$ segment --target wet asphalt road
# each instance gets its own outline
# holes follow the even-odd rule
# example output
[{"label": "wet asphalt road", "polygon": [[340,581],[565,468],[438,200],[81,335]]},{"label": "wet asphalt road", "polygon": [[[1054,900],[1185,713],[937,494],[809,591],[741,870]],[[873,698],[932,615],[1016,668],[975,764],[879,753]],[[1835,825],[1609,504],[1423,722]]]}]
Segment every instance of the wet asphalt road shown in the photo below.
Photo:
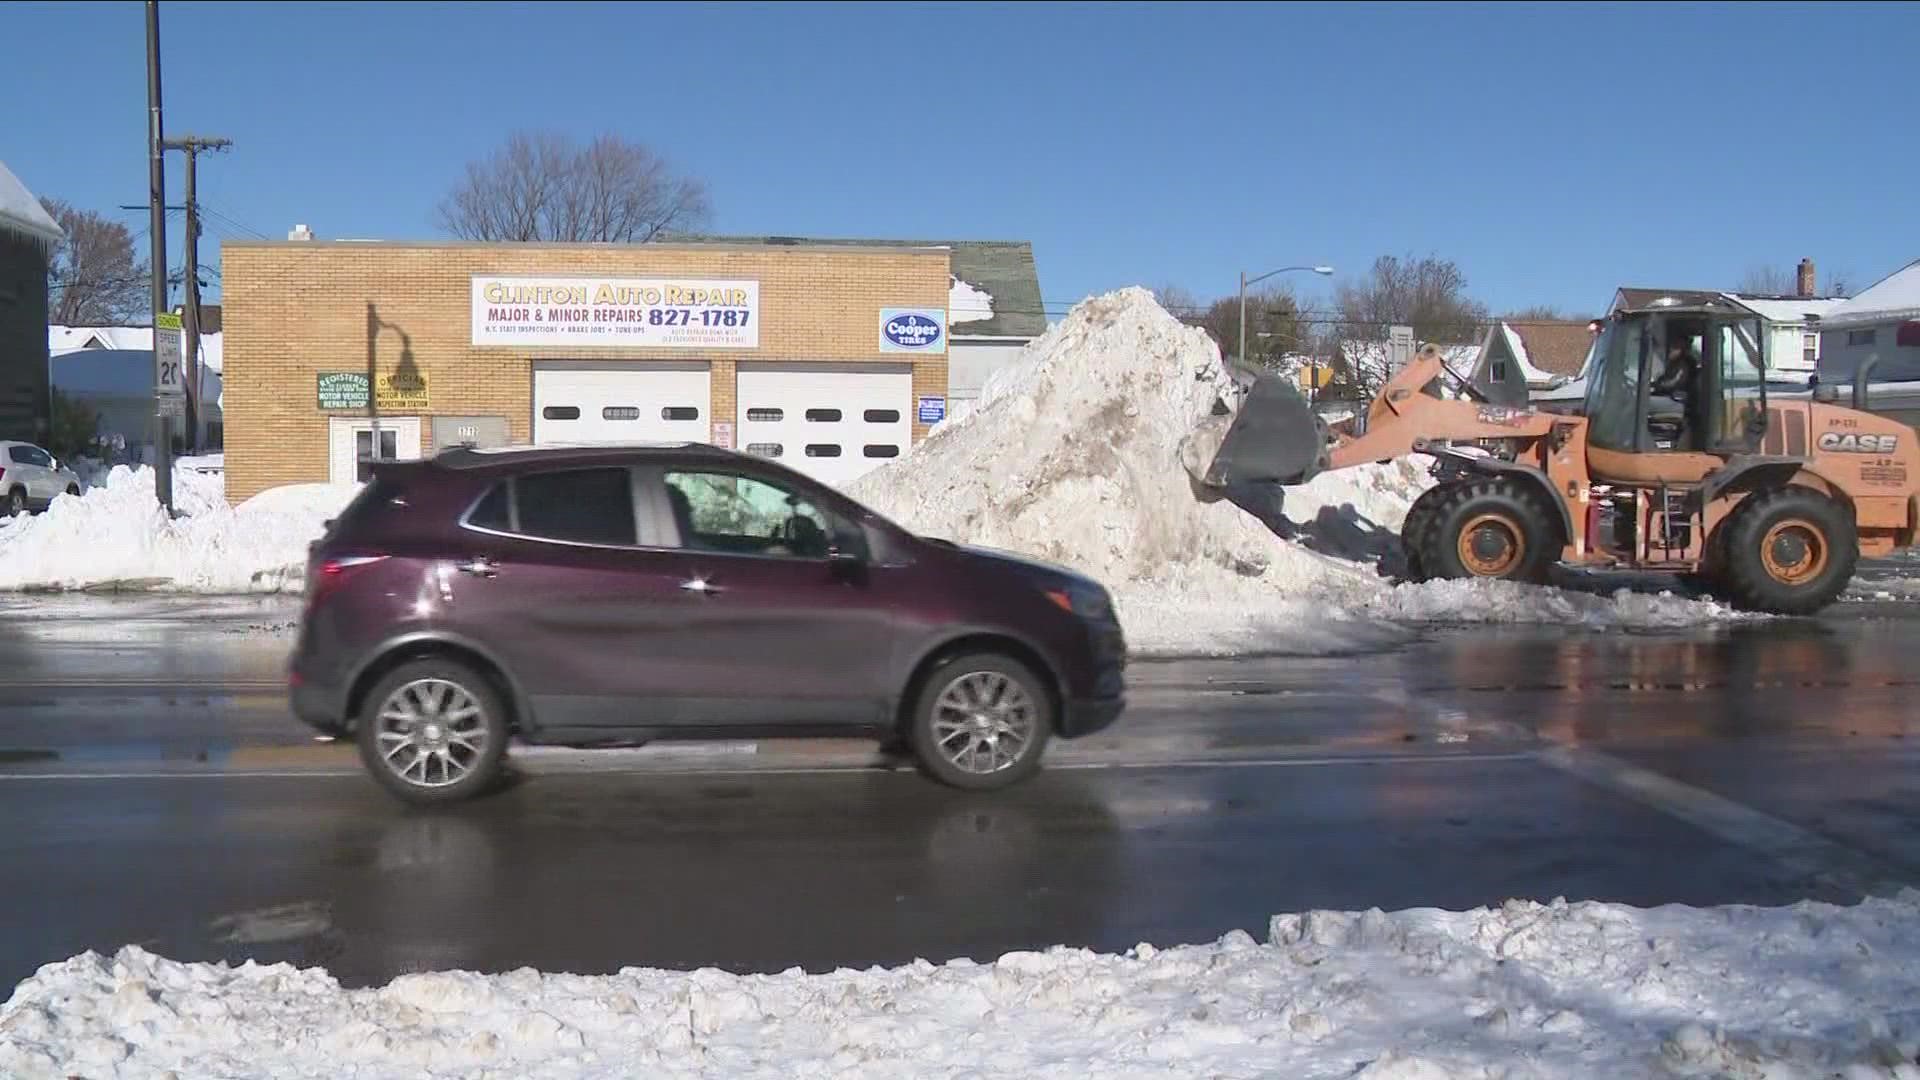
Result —
[{"label": "wet asphalt road", "polygon": [[48,598],[0,599],[0,977],[9,985],[47,961],[133,942],[177,958],[322,963],[351,984],[429,968],[609,971],[632,965],[815,969],[973,956],[1064,941],[1104,949],[1207,940],[1235,927],[1262,934],[1268,914],[1310,907],[1470,906],[1515,896],[1694,904],[1844,899],[1920,881],[1920,611],[1909,576],[1870,572],[1864,595],[1821,618],[1640,634],[1575,632],[1550,627],[1431,629],[1392,651],[1341,657],[1140,662],[1131,672],[1133,708],[1113,732],[1055,747],[1040,778],[989,797],[949,792],[848,742],[518,754],[519,782],[495,797],[443,812],[408,812],[378,793],[344,747],[317,744],[287,715],[279,686],[293,613],[277,601]]}]

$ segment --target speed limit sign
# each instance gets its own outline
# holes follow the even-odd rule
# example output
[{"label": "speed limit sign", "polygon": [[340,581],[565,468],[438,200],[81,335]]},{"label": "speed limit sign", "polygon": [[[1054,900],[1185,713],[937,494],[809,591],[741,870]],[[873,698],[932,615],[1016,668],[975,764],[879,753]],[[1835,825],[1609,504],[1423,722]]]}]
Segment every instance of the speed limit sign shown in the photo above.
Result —
[{"label": "speed limit sign", "polygon": [[154,353],[156,394],[163,398],[171,397],[183,398],[187,392],[183,367],[182,320],[179,315],[164,314],[155,315]]}]

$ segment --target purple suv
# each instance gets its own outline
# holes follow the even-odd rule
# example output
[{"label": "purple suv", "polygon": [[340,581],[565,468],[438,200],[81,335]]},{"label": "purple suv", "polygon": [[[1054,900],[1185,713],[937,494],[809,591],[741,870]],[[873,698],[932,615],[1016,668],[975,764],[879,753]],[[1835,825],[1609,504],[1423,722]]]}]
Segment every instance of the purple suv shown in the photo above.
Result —
[{"label": "purple suv", "polygon": [[509,739],[577,747],[628,745],[659,739],[865,734],[910,746],[928,773],[959,788],[1001,788],[1035,772],[1049,736],[1076,737],[1107,727],[1123,709],[1124,640],[1106,590],[1067,570],[913,535],[827,487],[772,462],[702,445],[449,451],[429,461],[384,465],[311,550],[305,611],[289,676],[295,713],[326,734],[355,735],[366,767],[388,790],[412,802],[454,801],[483,791],[497,775]]}]

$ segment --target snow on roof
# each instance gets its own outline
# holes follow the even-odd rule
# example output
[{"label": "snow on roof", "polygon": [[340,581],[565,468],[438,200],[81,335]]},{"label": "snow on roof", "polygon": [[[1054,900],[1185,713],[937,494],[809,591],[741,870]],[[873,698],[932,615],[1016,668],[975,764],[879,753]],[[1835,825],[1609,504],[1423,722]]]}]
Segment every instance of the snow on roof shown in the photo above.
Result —
[{"label": "snow on roof", "polygon": [[988,321],[994,317],[993,298],[990,293],[950,274],[950,289],[948,305],[950,325]]},{"label": "snow on roof", "polygon": [[1822,326],[1843,326],[1920,318],[1920,260],[1915,260],[1876,283],[1871,287],[1822,316]]},{"label": "snow on roof", "polygon": [[[148,327],[113,326],[81,327],[53,325],[49,327],[49,355],[55,357],[83,349],[100,349],[150,352],[152,348],[152,330]],[[215,373],[223,372],[223,334],[219,332],[201,334],[199,340],[199,355],[201,364]]]},{"label": "snow on roof", "polygon": [[1846,298],[1773,296],[1727,293],[1728,297],[1770,322],[1783,324],[1803,322],[1810,316],[1823,318],[1835,309],[1847,303]]},{"label": "snow on roof", "polygon": [[1512,355],[1518,364],[1524,379],[1528,385],[1545,384],[1550,383],[1559,376],[1544,370],[1532,363],[1525,343],[1521,335],[1514,327],[1503,321],[1498,328],[1505,340]]},{"label": "snow on roof", "polygon": [[0,161],[0,232],[14,232],[26,235],[48,246],[58,243],[65,236],[36,198],[8,168]]}]

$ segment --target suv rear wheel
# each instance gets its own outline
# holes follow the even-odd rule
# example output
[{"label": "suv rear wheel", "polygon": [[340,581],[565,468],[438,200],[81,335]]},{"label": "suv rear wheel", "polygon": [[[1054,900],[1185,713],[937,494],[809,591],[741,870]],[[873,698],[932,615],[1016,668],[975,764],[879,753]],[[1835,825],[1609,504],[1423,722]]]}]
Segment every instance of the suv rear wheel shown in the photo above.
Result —
[{"label": "suv rear wheel", "polygon": [[380,680],[368,696],[357,727],[357,740],[363,763],[382,786],[404,801],[419,804],[455,803],[484,791],[499,775],[508,737],[504,708],[490,683],[475,671],[452,660],[428,659],[404,664]]},{"label": "suv rear wheel", "polygon": [[911,718],[909,736],[921,764],[936,780],[965,790],[988,790],[1008,787],[1035,773],[1053,729],[1052,702],[1041,679],[1023,664],[1003,655],[983,653],[960,656],[936,669],[925,684]]},{"label": "suv rear wheel", "polygon": [[7,516],[14,517],[25,515],[28,511],[27,493],[25,489],[16,487],[8,493],[5,504]]}]

